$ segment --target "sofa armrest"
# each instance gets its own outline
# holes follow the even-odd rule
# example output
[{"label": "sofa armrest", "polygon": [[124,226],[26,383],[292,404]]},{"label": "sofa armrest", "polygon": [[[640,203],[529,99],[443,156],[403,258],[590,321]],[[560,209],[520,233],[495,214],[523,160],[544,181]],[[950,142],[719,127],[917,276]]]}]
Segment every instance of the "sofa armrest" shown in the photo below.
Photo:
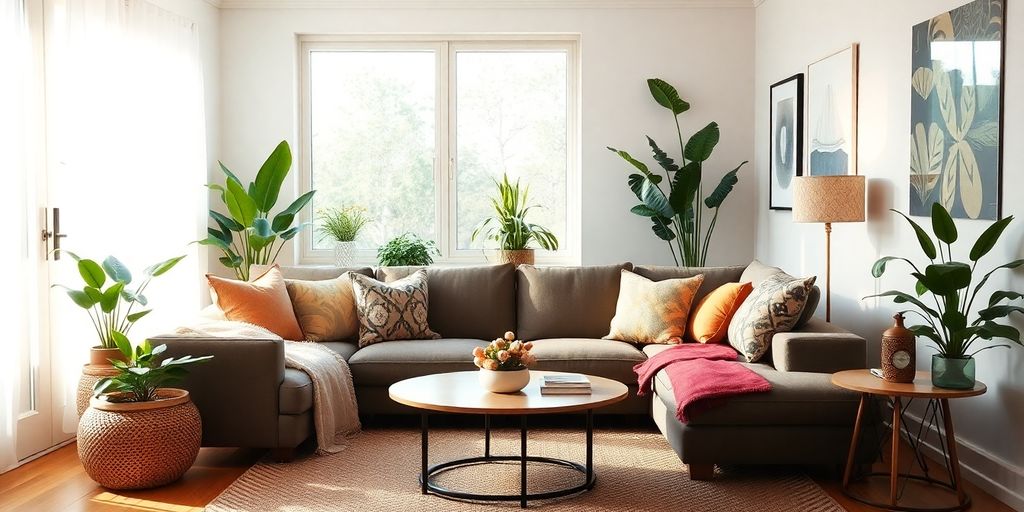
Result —
[{"label": "sofa armrest", "polygon": [[278,445],[279,390],[284,378],[285,365],[283,341],[279,339],[221,338],[164,335],[150,338],[154,345],[167,344],[166,355],[170,357],[214,355],[213,359],[205,363],[189,366],[189,372],[179,387],[188,390],[201,415],[203,427],[203,446],[229,446],[271,448]]},{"label": "sofa armrest", "polygon": [[775,334],[772,340],[772,360],[776,369],[785,372],[803,372],[832,373],[849,369],[866,368],[866,343],[863,338],[839,327],[813,317],[808,323],[795,331]]}]

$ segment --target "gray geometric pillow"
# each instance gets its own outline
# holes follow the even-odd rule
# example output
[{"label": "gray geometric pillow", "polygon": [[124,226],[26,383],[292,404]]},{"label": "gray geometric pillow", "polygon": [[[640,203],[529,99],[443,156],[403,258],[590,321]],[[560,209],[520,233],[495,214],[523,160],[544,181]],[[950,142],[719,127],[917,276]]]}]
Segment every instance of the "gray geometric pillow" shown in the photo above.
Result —
[{"label": "gray geometric pillow", "polygon": [[387,283],[356,273],[351,274],[359,322],[359,337],[358,344],[360,348],[379,342],[409,339],[435,339],[441,337],[431,330],[427,322],[428,300],[426,271],[422,269],[402,279]]},{"label": "gray geometric pillow", "polygon": [[749,362],[756,362],[768,352],[772,338],[776,332],[788,332],[796,325],[807,303],[809,294],[814,285],[816,277],[804,278],[795,278],[784,273],[777,273],[767,278],[755,287],[752,292],[737,310],[729,325],[728,336],[730,345],[746,357]]}]

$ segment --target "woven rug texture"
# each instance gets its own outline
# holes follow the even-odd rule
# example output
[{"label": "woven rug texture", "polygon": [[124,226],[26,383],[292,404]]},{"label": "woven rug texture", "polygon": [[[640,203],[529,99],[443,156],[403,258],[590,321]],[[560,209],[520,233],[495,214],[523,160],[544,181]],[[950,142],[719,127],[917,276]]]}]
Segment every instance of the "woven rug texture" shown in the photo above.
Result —
[{"label": "woven rug texture", "polygon": [[[597,430],[594,441],[594,460],[597,482],[591,491],[556,499],[530,502],[530,509],[573,512],[630,511],[675,511],[840,512],[844,509],[796,468],[719,468],[713,481],[691,481],[683,464],[659,432],[635,430]],[[449,500],[436,495],[421,495],[418,480],[420,464],[420,431],[412,429],[366,429],[342,452],[328,456],[308,455],[290,463],[258,462],[207,507],[210,512],[402,511],[451,512],[519,509],[518,502],[480,504]],[[519,464],[487,464],[459,468],[436,475],[434,481],[449,488],[478,493],[519,493]],[[430,430],[430,464],[482,454],[484,442],[481,430],[448,428]],[[583,431],[542,429],[529,432],[528,455],[554,457],[580,462],[585,461],[585,437]],[[568,469],[538,464],[528,464],[529,490],[535,492],[581,483],[583,476]],[[492,432],[492,455],[517,455],[519,451],[519,430],[499,429]]]}]

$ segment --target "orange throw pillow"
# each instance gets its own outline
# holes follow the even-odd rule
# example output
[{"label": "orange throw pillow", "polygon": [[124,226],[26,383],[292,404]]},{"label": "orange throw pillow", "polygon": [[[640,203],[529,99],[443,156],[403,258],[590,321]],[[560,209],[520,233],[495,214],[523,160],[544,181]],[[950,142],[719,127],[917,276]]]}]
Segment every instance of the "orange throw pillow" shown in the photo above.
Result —
[{"label": "orange throw pillow", "polygon": [[276,264],[262,275],[250,282],[227,279],[207,274],[209,284],[215,295],[215,302],[222,311],[228,320],[250,323],[267,329],[287,340],[299,341],[305,339],[298,324],[282,273]]},{"label": "orange throw pillow", "polygon": [[690,317],[689,330],[692,339],[701,343],[720,343],[724,341],[727,335],[730,322],[736,311],[753,290],[752,282],[745,283],[728,283],[717,288],[708,294],[699,301]]}]

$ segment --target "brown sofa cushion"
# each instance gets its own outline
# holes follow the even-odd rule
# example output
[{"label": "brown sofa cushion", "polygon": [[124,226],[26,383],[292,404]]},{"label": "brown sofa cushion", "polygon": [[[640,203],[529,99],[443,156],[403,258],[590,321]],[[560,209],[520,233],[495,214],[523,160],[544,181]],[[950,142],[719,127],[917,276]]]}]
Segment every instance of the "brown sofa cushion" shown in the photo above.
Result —
[{"label": "brown sofa cushion", "polygon": [[[314,281],[327,280],[336,278],[349,271],[370,277],[374,277],[374,273],[372,267],[346,267],[324,266],[279,266],[283,276],[287,279]],[[259,275],[271,267],[264,265],[253,265],[250,271],[251,275]]]},{"label": "brown sofa cushion", "polygon": [[695,305],[709,293],[724,284],[740,282],[740,277],[745,267],[741,266],[711,267],[687,267],[665,266],[636,265],[633,272],[654,281],[679,278],[688,278],[703,274],[704,280],[691,303]]},{"label": "brown sofa cushion", "polygon": [[388,386],[404,379],[432,374],[459,371],[475,371],[472,352],[474,348],[486,346],[487,342],[475,339],[460,339],[442,338],[425,340],[403,340],[374,344],[360,349],[348,360],[355,386]]},{"label": "brown sofa cushion", "polygon": [[284,379],[279,390],[279,402],[280,414],[300,414],[312,408],[313,404],[313,385],[309,376],[304,372],[300,370],[292,368],[285,368],[284,375]]},{"label": "brown sofa cushion", "polygon": [[530,265],[522,265],[516,270],[517,316],[517,336],[525,341],[546,338],[600,338],[608,333],[611,320],[614,316],[618,297],[621,270],[632,270],[631,263],[617,265],[577,267],[537,267]]},{"label": "brown sofa cushion", "polygon": [[457,267],[380,267],[377,273],[380,280],[390,282],[403,278],[421,268],[426,268],[429,293],[428,322],[432,329],[448,338],[494,339],[515,328],[515,280],[514,267],[510,264],[500,265]]},{"label": "brown sofa cushion", "polygon": [[634,345],[621,341],[598,339],[564,338],[534,340],[531,352],[539,360],[533,369],[555,371],[581,373],[617,380],[628,385],[636,385],[636,377],[632,367],[645,360],[646,356]]}]

